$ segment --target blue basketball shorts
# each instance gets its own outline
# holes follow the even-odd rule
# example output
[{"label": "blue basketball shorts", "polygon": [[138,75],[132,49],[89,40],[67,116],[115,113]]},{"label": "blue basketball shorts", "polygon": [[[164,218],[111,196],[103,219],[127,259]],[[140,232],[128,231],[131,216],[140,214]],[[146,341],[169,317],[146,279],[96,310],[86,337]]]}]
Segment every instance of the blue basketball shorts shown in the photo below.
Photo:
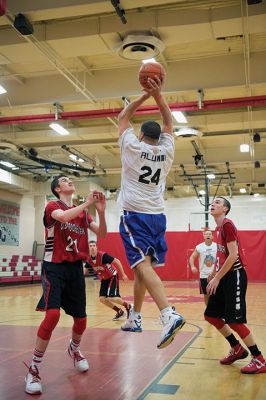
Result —
[{"label": "blue basketball shorts", "polygon": [[164,214],[147,214],[129,211],[124,211],[120,221],[120,233],[124,246],[129,264],[133,268],[141,262],[145,260],[145,256],[151,256],[151,261],[153,266],[163,266],[165,261],[165,256],[168,248],[165,240],[166,222],[166,218]]}]

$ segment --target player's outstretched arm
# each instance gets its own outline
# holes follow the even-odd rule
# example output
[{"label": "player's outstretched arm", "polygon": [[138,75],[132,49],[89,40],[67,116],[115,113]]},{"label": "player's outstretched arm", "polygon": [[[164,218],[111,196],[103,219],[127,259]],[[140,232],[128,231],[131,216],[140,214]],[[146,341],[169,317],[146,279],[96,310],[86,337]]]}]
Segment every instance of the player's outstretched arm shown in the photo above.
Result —
[{"label": "player's outstretched arm", "polygon": [[68,222],[75,218],[84,210],[96,201],[95,200],[92,193],[91,195],[87,197],[86,201],[78,206],[69,209],[64,211],[64,210],[59,209],[55,210],[51,213],[52,218],[58,221],[63,223]]},{"label": "player's outstretched arm", "polygon": [[199,255],[198,251],[195,249],[191,255],[189,259],[189,263],[192,273],[196,274],[198,273],[198,269],[196,268],[194,264],[195,260]]},{"label": "player's outstretched arm", "polygon": [[122,279],[125,281],[129,280],[128,279],[127,275],[125,273],[122,265],[119,259],[115,258],[113,261],[113,262],[117,267],[119,271],[121,274]]},{"label": "player's outstretched arm", "polygon": [[154,99],[159,108],[162,118],[163,122],[162,131],[164,133],[173,134],[173,121],[171,111],[166,101],[161,92],[162,83],[159,77],[155,76],[155,78],[153,79],[148,78],[149,87],[144,88]]},{"label": "player's outstretched arm", "polygon": [[164,133],[173,134],[173,121],[171,111],[164,97],[161,92],[161,82],[159,78],[156,78],[156,80],[149,80],[150,86],[153,86],[154,90],[154,92],[150,94],[154,97],[154,99],[158,106],[162,117],[163,122],[162,131]]},{"label": "player's outstretched arm", "polygon": [[144,92],[141,96],[130,103],[122,110],[118,116],[119,135],[122,135],[125,130],[130,127],[130,119],[131,119],[135,112],[150,96],[151,95],[146,92]]},{"label": "player's outstretched arm", "polygon": [[162,132],[165,133],[167,133],[173,135],[173,124],[172,115],[169,107],[165,99],[161,94],[160,96],[155,98],[155,100],[160,110],[161,115],[163,120]]}]

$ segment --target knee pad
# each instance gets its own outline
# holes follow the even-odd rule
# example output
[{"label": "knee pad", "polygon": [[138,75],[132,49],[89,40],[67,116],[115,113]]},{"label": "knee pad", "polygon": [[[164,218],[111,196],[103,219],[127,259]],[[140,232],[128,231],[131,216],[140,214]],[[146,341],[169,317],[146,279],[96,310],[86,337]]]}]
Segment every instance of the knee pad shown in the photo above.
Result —
[{"label": "knee pad", "polygon": [[223,328],[225,324],[223,320],[219,318],[212,317],[205,315],[204,316],[205,320],[210,323],[210,324],[214,326],[219,330]]},{"label": "knee pad", "polygon": [[40,326],[37,333],[38,337],[39,337],[44,340],[49,340],[52,334],[52,332],[56,326],[59,320],[60,316],[60,310],[58,309],[50,309],[46,311],[46,313],[45,317]]},{"label": "knee pad", "polygon": [[242,339],[246,338],[250,333],[250,331],[245,324],[241,323],[231,323],[229,324],[228,324],[232,330],[234,330],[239,336]]},{"label": "knee pad", "polygon": [[86,328],[87,322],[87,317],[79,318],[74,317],[73,319],[74,319],[73,331],[77,334],[80,335],[82,335]]}]

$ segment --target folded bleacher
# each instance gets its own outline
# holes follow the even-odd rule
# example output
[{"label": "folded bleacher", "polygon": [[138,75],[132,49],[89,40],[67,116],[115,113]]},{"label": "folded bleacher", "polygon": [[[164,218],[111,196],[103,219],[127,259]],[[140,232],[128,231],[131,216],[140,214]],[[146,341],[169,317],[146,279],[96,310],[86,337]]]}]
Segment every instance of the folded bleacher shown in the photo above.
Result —
[{"label": "folded bleacher", "polygon": [[41,280],[41,261],[38,261],[34,256],[24,255],[13,255],[9,256],[0,254],[0,284],[16,283],[23,282],[33,283],[33,282]]}]

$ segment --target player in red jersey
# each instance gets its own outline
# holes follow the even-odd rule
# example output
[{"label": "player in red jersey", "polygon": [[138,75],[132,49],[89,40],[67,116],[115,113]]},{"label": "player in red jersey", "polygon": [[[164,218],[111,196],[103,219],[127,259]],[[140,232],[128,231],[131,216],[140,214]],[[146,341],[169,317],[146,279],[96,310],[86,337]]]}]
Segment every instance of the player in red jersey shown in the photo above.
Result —
[{"label": "player in red jersey", "polygon": [[[81,372],[87,371],[89,367],[88,362],[81,353],[79,348],[82,335],[86,328],[86,305],[85,282],[83,271],[83,261],[87,259],[88,249],[88,228],[99,236],[104,237],[107,231],[105,217],[105,197],[102,193],[95,191],[89,195],[84,203],[75,207],[72,202],[72,196],[75,191],[75,187],[70,179],[64,175],[59,175],[52,180],[51,189],[58,200],[50,201],[46,206],[43,220],[46,231],[46,239],[44,257],[42,268],[42,280],[43,294],[37,306],[37,310],[45,311],[45,317],[38,330],[35,348],[29,371],[25,379],[26,383],[25,391],[30,394],[42,394],[42,388],[39,370],[43,357],[54,329],[60,319],[60,308],[73,317],[72,335],[68,349],[68,353],[73,360],[77,370]],[[100,224],[96,224],[88,213],[88,206],[94,204],[98,214]]]},{"label": "player in red jersey", "polygon": [[214,218],[217,225],[217,259],[216,272],[208,277],[209,282],[207,287],[207,291],[210,296],[205,312],[205,319],[211,324],[216,327],[219,331],[226,339],[231,347],[229,354],[224,358],[220,360],[220,364],[231,364],[237,360],[247,358],[248,352],[239,342],[233,334],[232,329],[236,332],[248,348],[252,356],[251,362],[247,365],[241,368],[241,372],[247,374],[254,374],[266,372],[266,362],[256,344],[252,334],[246,324],[246,303],[245,299],[247,286],[247,278],[244,257],[238,235],[237,229],[232,221],[226,217],[231,207],[230,202],[226,199],[222,197],[216,197],[211,204],[211,214]]},{"label": "player in red jersey", "polygon": [[122,299],[119,292],[119,279],[118,270],[121,274],[121,276],[124,281],[128,281],[128,277],[125,273],[121,263],[119,259],[113,257],[107,253],[99,251],[97,247],[96,241],[92,240],[89,243],[89,255],[86,263],[84,267],[85,269],[91,266],[100,279],[101,283],[99,294],[99,299],[101,303],[114,310],[116,314],[113,319],[115,321],[120,319],[124,315],[124,311],[120,308],[115,305],[114,303],[118,304],[124,307],[127,313],[127,319],[130,313],[131,305]]}]

